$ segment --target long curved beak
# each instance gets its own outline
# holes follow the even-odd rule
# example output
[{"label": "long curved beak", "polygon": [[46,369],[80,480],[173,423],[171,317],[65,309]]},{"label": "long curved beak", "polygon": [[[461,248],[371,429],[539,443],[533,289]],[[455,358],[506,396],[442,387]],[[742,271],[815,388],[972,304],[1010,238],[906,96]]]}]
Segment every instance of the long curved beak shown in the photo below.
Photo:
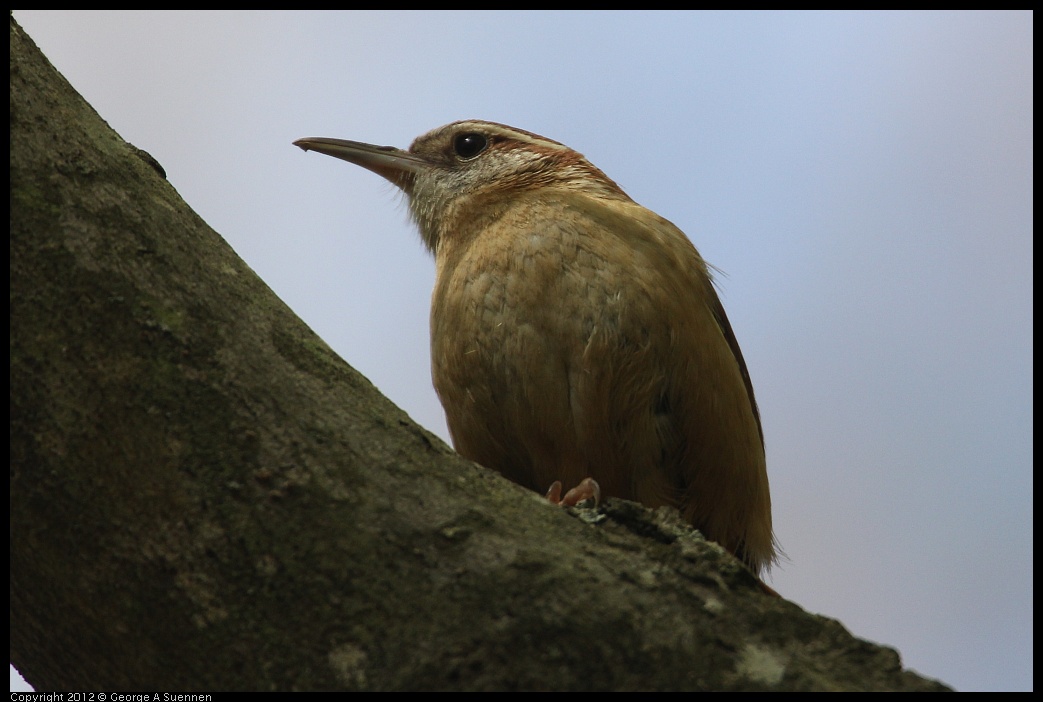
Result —
[{"label": "long curved beak", "polygon": [[296,140],[292,143],[305,151],[314,151],[350,162],[365,168],[383,177],[395,185],[408,192],[416,175],[429,166],[424,160],[404,150],[389,146],[381,146],[341,139],[318,137],[309,137]]}]

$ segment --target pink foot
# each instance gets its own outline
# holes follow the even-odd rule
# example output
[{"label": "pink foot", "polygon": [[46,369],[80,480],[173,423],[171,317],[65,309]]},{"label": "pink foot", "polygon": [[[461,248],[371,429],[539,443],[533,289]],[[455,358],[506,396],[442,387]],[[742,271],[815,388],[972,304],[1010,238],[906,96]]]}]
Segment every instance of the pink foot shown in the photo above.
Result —
[{"label": "pink foot", "polygon": [[595,507],[600,501],[601,492],[598,483],[592,478],[587,477],[562,497],[561,492],[563,488],[561,481],[555,481],[550,487],[546,495],[547,499],[552,503],[562,506],[577,506],[588,500],[592,500]]}]

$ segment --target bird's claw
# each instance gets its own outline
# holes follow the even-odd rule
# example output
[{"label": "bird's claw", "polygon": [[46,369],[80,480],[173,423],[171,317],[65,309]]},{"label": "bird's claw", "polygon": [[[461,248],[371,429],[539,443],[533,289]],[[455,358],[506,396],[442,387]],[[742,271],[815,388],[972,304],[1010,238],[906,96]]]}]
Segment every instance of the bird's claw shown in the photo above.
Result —
[{"label": "bird's claw", "polygon": [[[546,495],[547,499],[552,503],[561,506],[596,506],[600,503],[601,493],[600,487],[594,479],[588,477],[583,480],[575,487],[571,489],[562,497],[561,492],[563,488],[561,481],[555,481],[550,487]],[[591,500],[593,504],[585,504]]]}]

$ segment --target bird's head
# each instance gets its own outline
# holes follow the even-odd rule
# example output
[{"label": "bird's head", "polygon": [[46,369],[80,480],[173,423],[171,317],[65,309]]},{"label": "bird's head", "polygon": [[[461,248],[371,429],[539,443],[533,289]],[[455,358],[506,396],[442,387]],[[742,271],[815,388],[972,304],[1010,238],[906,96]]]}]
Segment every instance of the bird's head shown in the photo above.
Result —
[{"label": "bird's head", "polygon": [[539,189],[562,189],[582,192],[594,197],[630,200],[618,186],[581,154],[560,143],[533,133],[489,121],[465,120],[439,127],[415,139],[408,150],[339,139],[316,137],[299,139],[293,143],[305,150],[312,150],[354,163],[380,175],[401,189],[408,198],[410,210],[425,243],[435,253],[441,240],[471,223],[495,216],[499,207],[508,205],[512,199]]}]

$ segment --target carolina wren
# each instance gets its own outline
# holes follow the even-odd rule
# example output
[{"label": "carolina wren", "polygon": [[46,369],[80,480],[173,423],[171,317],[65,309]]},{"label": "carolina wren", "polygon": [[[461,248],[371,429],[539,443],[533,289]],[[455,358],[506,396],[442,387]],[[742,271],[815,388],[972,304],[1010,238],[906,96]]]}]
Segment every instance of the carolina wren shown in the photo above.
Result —
[{"label": "carolina wren", "polygon": [[422,239],[436,259],[436,278],[431,307],[432,376],[458,453],[538,491],[559,479],[570,485],[592,476],[605,494],[656,506],[673,505],[709,539],[716,540],[758,573],[776,561],[762,430],[750,376],[706,264],[689,239],[672,223],[632,201],[618,185],[576,151],[545,137],[496,123],[469,119],[440,127],[416,139],[408,150],[330,138],[304,138],[294,142],[297,146],[346,160],[375,172],[403,190]]}]

